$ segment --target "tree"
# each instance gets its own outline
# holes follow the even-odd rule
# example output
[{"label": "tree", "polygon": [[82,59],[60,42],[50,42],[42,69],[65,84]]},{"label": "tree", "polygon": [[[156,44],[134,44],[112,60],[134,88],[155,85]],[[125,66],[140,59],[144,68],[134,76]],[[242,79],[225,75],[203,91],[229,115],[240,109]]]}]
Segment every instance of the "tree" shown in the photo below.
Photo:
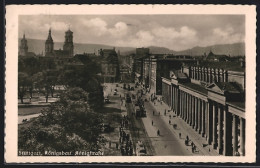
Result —
[{"label": "tree", "polygon": [[101,125],[103,122],[102,118],[103,118],[100,114],[93,112],[88,103],[89,96],[87,92],[82,89],[77,87],[78,88],[70,88],[63,93],[60,97],[60,101],[53,103],[47,108],[42,111],[42,115],[36,120],[34,122],[31,127],[25,129],[19,128],[19,140],[18,142],[19,150],[26,149],[35,151],[43,151],[47,149],[49,150],[64,151],[89,150],[96,151],[100,149],[103,141],[104,141],[101,136]]},{"label": "tree", "polygon": [[21,72],[19,72],[18,75],[18,95],[20,99],[22,104],[24,103],[23,100],[24,97],[27,91],[28,87],[28,86],[30,83],[28,76],[28,74]]}]

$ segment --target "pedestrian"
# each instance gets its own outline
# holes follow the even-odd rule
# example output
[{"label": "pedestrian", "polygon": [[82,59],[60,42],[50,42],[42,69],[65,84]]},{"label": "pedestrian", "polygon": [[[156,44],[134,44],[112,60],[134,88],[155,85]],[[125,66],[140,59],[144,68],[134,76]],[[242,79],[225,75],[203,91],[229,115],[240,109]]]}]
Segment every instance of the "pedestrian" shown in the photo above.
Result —
[{"label": "pedestrian", "polygon": [[171,120],[169,120],[169,124],[171,124]]},{"label": "pedestrian", "polygon": [[154,112],[153,110],[153,114],[154,116]]},{"label": "pedestrian", "polygon": [[152,127],[153,125],[153,119],[152,121]]},{"label": "pedestrian", "polygon": [[181,140],[181,133],[179,133],[179,137]]}]

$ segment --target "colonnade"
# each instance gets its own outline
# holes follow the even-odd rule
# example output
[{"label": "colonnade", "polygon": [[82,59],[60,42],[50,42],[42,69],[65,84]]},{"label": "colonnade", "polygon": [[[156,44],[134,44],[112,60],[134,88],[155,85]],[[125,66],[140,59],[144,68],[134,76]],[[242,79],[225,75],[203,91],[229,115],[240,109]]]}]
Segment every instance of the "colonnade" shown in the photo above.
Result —
[{"label": "colonnade", "polygon": [[207,102],[204,100],[196,97],[191,94],[181,90],[179,90],[180,97],[180,101],[179,116],[191,126],[200,134],[204,137],[206,132],[206,127],[207,119],[206,115],[207,109]]},{"label": "colonnade", "polygon": [[220,82],[227,82],[227,71],[223,69],[202,67],[192,66],[190,68],[190,77],[191,79],[203,81],[208,83],[212,83],[213,81]]},{"label": "colonnade", "polygon": [[237,115],[233,114],[229,112],[227,106],[217,102],[204,97],[199,97],[192,93],[187,93],[189,92],[181,90],[176,86],[172,84],[171,95],[171,106],[175,113],[179,116],[196,131],[203,137],[205,137],[209,144],[221,154],[230,156],[239,155],[245,155],[245,119]]}]

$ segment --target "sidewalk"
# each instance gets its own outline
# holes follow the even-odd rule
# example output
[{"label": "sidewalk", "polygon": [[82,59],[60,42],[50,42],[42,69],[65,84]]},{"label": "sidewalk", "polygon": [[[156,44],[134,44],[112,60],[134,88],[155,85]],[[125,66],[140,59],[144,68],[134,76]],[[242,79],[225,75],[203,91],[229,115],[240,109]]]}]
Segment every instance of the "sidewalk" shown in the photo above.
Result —
[{"label": "sidewalk", "polygon": [[[187,146],[188,150],[194,155],[200,156],[202,155],[211,156],[215,156],[219,155],[216,150],[213,149],[212,146],[208,145],[208,144],[205,138],[204,138],[184,121],[182,118],[178,117],[174,113],[163,101],[161,105],[161,103],[157,101],[156,102],[155,106],[154,103],[150,101],[149,100],[146,104],[153,107],[155,110],[155,114],[158,114],[160,111],[160,116],[163,120],[164,122],[168,124],[173,133],[174,133],[176,137],[179,137],[179,133],[181,133],[181,138],[178,140],[182,142],[181,143],[185,144],[185,139],[188,135],[190,140],[189,145],[192,141],[195,144],[197,148],[195,152],[193,154],[192,151],[191,146]],[[150,96],[151,95],[147,94],[143,96],[148,99],[148,101]],[[177,124],[177,129],[173,129],[173,124]],[[165,111],[166,108],[166,115],[164,115]],[[169,124],[169,119],[171,122],[171,124]],[[171,120],[169,116],[169,115],[171,115]]]}]

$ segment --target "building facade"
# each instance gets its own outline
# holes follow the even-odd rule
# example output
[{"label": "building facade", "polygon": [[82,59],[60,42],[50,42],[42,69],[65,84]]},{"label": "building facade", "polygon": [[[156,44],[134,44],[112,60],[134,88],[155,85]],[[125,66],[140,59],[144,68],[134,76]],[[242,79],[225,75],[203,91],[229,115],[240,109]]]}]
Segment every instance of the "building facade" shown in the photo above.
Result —
[{"label": "building facade", "polygon": [[65,32],[65,41],[63,47],[63,51],[66,51],[68,54],[68,56],[72,57],[74,56],[74,52],[73,37],[73,33],[69,28],[69,30]]},{"label": "building facade", "polygon": [[120,78],[119,65],[117,53],[116,54],[115,48],[113,49],[105,49],[100,51],[102,59],[101,64],[101,70],[103,81],[103,82],[107,83],[111,83],[118,82],[118,81]]},{"label": "building facade", "polygon": [[24,33],[22,40],[21,39],[21,43],[19,49],[19,55],[22,56],[26,56],[28,52],[27,38],[26,40],[25,35]]},{"label": "building facade", "polygon": [[[240,89],[238,86],[238,82],[245,80],[243,72],[234,73],[240,77],[233,77],[234,72],[230,72],[225,70],[213,69],[209,67],[202,67],[192,66],[190,67],[183,67],[180,73],[172,72],[170,78],[162,78],[162,91],[163,101],[180,117],[185,121],[203,137],[207,140],[209,145],[210,145],[221,154],[226,156],[245,155],[245,110],[244,89]],[[182,78],[184,76],[188,77],[186,79]]]},{"label": "building facade", "polygon": [[45,56],[54,56],[54,44],[51,34],[51,29],[49,29],[49,33],[47,39],[45,43]]},{"label": "building facade", "polygon": [[51,31],[51,29],[49,29],[49,33],[47,39],[45,43],[45,56],[48,57],[57,57],[61,58],[72,57],[74,56],[74,52],[73,37],[73,33],[69,28],[69,30],[65,32],[65,39],[63,47],[63,51],[62,49],[56,50],[54,50],[54,42],[52,38]]},{"label": "building facade", "polygon": [[27,42],[27,38],[26,40],[25,34],[23,34],[23,38],[21,39],[18,52],[18,56],[20,56],[33,57],[37,55],[33,52],[29,52],[28,49],[29,48]]}]

